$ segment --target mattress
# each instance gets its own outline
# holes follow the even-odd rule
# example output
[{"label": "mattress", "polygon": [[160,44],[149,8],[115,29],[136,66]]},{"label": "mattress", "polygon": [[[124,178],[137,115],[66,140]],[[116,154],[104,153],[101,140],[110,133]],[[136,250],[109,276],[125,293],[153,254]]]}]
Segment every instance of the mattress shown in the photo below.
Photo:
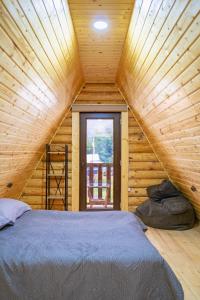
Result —
[{"label": "mattress", "polygon": [[175,275],[169,266],[145,235],[142,227],[134,214],[125,212],[69,212],[47,211],[29,211],[16,221],[15,225],[6,227],[0,231],[0,300],[7,300],[99,300],[176,300],[183,300],[183,290]]}]

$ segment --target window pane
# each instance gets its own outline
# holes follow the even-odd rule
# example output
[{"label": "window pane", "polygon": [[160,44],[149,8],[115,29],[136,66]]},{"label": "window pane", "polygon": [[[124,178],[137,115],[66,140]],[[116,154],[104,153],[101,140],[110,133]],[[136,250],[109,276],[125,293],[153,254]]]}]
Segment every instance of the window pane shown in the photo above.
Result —
[{"label": "window pane", "polygon": [[109,209],[113,208],[113,119],[88,119],[87,122],[87,190],[88,194],[87,201],[87,209]]}]

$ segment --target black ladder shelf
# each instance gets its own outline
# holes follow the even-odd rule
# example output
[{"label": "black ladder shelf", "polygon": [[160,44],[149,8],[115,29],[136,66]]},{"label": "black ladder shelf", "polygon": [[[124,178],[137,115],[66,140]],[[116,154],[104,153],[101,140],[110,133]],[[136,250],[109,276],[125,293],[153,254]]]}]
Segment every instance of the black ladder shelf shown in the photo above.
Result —
[{"label": "black ladder shelf", "polygon": [[[68,210],[68,146],[61,144],[47,144],[46,147],[46,198],[45,209],[52,210],[55,200],[63,203],[64,210]],[[54,184],[54,186],[51,185]]]}]

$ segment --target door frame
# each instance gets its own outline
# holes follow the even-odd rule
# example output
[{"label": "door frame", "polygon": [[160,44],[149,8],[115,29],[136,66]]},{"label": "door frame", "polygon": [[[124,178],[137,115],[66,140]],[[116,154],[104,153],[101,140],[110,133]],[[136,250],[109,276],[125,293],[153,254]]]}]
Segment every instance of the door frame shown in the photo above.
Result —
[{"label": "door frame", "polygon": [[[75,212],[75,211],[79,211],[79,185],[80,153],[80,116],[80,112],[72,111],[72,185],[71,206],[71,210]],[[128,211],[128,162],[129,158],[128,139],[128,111],[122,111],[121,114],[121,210]]]},{"label": "door frame", "polygon": [[[80,186],[79,195],[79,204],[80,210],[84,211],[86,210],[90,211],[94,211],[96,209],[87,209],[87,178],[86,174],[87,170],[86,154],[87,140],[87,119],[112,119],[113,121],[113,164],[114,169],[113,192],[113,198],[114,200],[113,205],[113,209],[110,210],[120,210],[121,188],[121,164],[120,166],[121,158],[121,129],[120,122],[121,114],[117,112],[111,113],[110,112],[106,113],[95,113],[97,112],[86,113],[82,112],[80,115],[80,175],[79,182]],[[103,210],[109,210],[109,209],[98,209],[98,211]]]}]

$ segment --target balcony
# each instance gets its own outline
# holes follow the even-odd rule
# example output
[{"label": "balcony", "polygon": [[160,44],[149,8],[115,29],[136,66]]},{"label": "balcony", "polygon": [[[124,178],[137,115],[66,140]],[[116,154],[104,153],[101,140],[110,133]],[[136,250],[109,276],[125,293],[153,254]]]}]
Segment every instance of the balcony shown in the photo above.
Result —
[{"label": "balcony", "polygon": [[111,163],[87,163],[87,209],[113,209],[113,164]]}]

